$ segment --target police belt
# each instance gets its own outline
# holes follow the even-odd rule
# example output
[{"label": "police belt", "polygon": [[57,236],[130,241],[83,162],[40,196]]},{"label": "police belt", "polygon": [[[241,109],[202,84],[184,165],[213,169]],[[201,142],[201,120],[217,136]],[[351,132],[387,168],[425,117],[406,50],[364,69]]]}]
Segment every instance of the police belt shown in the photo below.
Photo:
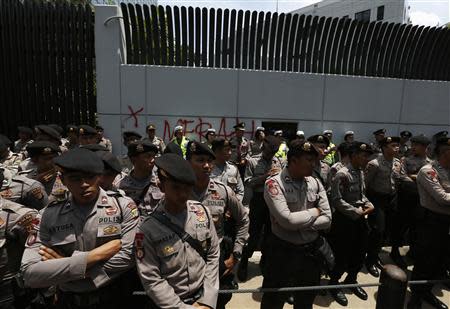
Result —
[{"label": "police belt", "polygon": [[121,292],[119,280],[107,286],[98,289],[94,291],[81,293],[64,291],[58,289],[57,294],[58,298],[65,299],[64,303],[68,302],[73,304],[79,307],[84,307],[101,304],[107,302],[111,302],[111,298],[117,297],[121,297]]},{"label": "police belt", "polygon": [[273,242],[275,246],[281,249],[284,249],[297,252],[298,253],[310,253],[315,252],[320,242],[320,237],[317,237],[314,241],[304,244],[295,244],[284,240],[278,237],[272,233],[271,237]]}]

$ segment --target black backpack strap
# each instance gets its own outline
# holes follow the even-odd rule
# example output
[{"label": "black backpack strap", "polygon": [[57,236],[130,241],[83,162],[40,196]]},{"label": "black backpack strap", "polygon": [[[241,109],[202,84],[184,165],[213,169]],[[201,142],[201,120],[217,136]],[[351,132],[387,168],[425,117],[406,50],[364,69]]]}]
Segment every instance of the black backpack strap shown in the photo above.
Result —
[{"label": "black backpack strap", "polygon": [[153,212],[151,215],[159,222],[177,234],[177,235],[183,242],[187,242],[191,247],[195,249],[197,252],[204,260],[206,263],[207,259],[206,254],[207,250],[204,250],[201,243],[196,239],[194,239],[191,235],[186,232],[179,226],[171,222],[170,219],[161,212]]}]

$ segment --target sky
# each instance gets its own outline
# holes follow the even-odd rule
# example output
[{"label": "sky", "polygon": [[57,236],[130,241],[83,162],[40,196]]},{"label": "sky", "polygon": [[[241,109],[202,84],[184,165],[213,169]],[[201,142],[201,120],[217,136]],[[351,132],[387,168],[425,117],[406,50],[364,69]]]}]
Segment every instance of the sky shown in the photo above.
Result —
[{"label": "sky", "polygon": [[[158,0],[158,4],[165,5],[177,5],[205,7],[243,9],[243,10],[274,11],[283,12],[287,13],[299,8],[315,3],[320,2],[320,0],[224,0],[215,0]],[[416,24],[432,26],[441,25],[450,22],[450,0],[407,0],[410,7],[410,16],[413,24]],[[390,0],[394,1],[398,0]]]}]

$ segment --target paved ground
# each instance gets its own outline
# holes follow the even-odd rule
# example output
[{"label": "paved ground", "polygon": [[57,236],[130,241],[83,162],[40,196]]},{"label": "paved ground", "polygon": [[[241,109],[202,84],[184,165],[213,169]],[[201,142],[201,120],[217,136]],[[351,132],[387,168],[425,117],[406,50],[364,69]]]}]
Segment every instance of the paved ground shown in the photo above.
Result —
[{"label": "paved ground", "polygon": [[[235,294],[227,307],[229,309],[239,309],[243,308],[248,309],[255,309],[260,307],[261,293],[255,293],[253,294]],[[251,289],[260,287],[262,283],[262,277],[258,266],[260,255],[257,251],[249,262],[249,279],[247,282],[238,284],[240,288],[247,288]],[[357,309],[371,309],[376,307],[377,286],[373,288],[365,288],[365,290],[368,294],[370,298],[366,301],[363,301],[349,293],[346,293],[349,300],[349,304],[346,308]],[[327,294],[326,296],[318,296],[316,299],[314,308],[332,308],[330,309],[344,308],[338,304]],[[435,295],[439,297],[442,301],[450,306],[450,291],[446,290],[443,286],[440,285],[435,287],[433,291]],[[378,283],[378,278],[373,277],[364,270],[364,272],[359,274],[358,279],[359,283]],[[383,261],[388,262],[390,261],[387,253],[389,249],[387,247],[381,256]],[[424,305],[422,309],[432,309],[432,306]],[[283,308],[292,308],[294,307],[287,304]],[[326,284],[328,280],[324,277],[322,281]],[[401,252],[405,253],[407,250],[406,248]],[[407,269],[412,270],[412,265]],[[409,298],[409,289],[407,297]]]}]

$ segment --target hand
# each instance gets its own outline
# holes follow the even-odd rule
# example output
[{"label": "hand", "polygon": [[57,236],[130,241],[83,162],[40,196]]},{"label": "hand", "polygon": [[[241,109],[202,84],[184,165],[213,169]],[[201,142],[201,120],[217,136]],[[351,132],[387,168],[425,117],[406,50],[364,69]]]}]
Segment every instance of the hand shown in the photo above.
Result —
[{"label": "hand", "polygon": [[371,204],[365,204],[367,205],[364,209],[363,215],[367,215],[373,212],[374,210],[374,206]]},{"label": "hand", "polygon": [[365,215],[364,210],[362,207],[358,207],[357,209],[356,207],[356,211],[358,215],[363,216]]},{"label": "hand", "polygon": [[227,269],[225,271],[222,276],[222,277],[230,273],[233,269],[237,261],[234,258],[233,254],[232,253],[228,259],[224,261],[224,263]]},{"label": "hand", "polygon": [[94,249],[89,252],[87,260],[87,266],[90,267],[96,264],[97,262],[104,261],[108,260],[120,251],[121,247],[121,241],[120,239],[116,239],[106,243],[101,246]]},{"label": "hand", "polygon": [[52,249],[48,247],[42,246],[40,246],[39,254],[41,255],[41,260],[44,261],[55,259],[63,258],[65,257],[61,255]]},{"label": "hand", "polygon": [[210,309],[210,307],[208,306],[203,305],[196,302],[192,304],[193,307],[201,309]]},{"label": "hand", "polygon": [[320,208],[316,208],[318,207],[314,208],[312,209],[314,209],[318,212],[314,213],[314,216],[319,217],[321,215],[322,211],[321,212]]}]

